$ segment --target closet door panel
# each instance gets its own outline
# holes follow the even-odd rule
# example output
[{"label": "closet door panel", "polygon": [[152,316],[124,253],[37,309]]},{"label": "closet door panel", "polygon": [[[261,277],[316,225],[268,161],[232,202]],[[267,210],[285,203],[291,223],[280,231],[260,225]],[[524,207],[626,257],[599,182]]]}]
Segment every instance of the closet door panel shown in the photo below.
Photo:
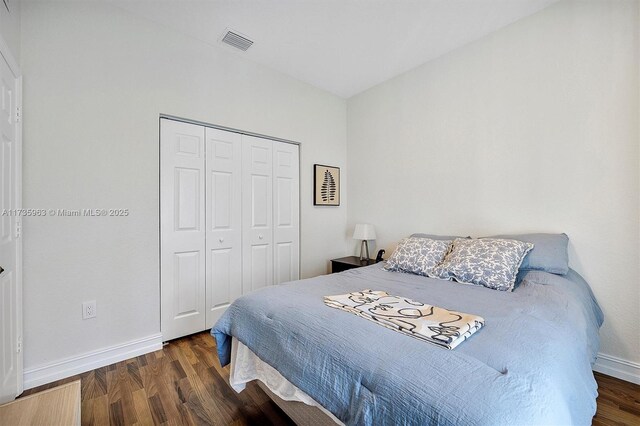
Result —
[{"label": "closet door panel", "polygon": [[201,283],[200,276],[200,265],[202,261],[200,257],[201,253],[198,251],[189,251],[174,254],[174,269],[175,273],[174,277],[174,310],[175,318],[180,318],[198,313],[199,309],[198,302],[199,290],[197,284]]},{"label": "closet door panel", "polygon": [[161,329],[164,341],[202,330],[204,325],[205,317],[205,172],[204,127],[169,120],[161,119],[160,165],[161,169],[160,199],[161,203]]},{"label": "closet door panel", "polygon": [[234,278],[232,275],[233,257],[235,254],[232,249],[223,248],[225,249],[215,249],[208,251],[209,255],[208,259],[210,270],[210,284],[207,288],[208,292],[207,296],[211,312],[215,312],[218,308],[222,310],[228,306],[238,295],[232,295],[233,289],[233,282]]},{"label": "closet door panel", "polygon": [[243,185],[242,189],[243,207],[243,293],[273,284],[273,202],[272,198],[273,186],[273,141],[249,136],[242,136],[243,159],[242,163],[243,173]]},{"label": "closet door panel", "polygon": [[274,259],[275,275],[275,283],[279,284],[297,279],[297,267],[293,264],[297,257],[293,254],[295,249],[292,243],[285,242],[281,242],[275,244],[275,255]]},{"label": "closet door panel", "polygon": [[250,259],[251,263],[251,291],[267,285],[271,285],[271,281],[267,279],[271,272],[270,264],[271,260],[271,247],[267,244],[256,244],[251,247],[251,255]]},{"label": "closet door panel", "polygon": [[175,231],[199,231],[201,207],[202,200],[199,194],[200,192],[201,170],[191,168],[177,167],[174,170],[175,173],[174,180],[176,206],[175,213]]},{"label": "closet door panel", "polygon": [[299,147],[296,145],[278,142],[274,142],[273,168],[274,172],[274,242],[275,250],[274,263],[276,284],[299,279]]},{"label": "closet door panel", "polygon": [[269,192],[270,177],[260,175],[256,177],[254,174],[251,178],[250,192],[251,194],[251,227],[254,229],[268,229],[270,225],[269,205],[270,206]]},{"label": "closet door panel", "polygon": [[206,162],[207,184],[206,221],[207,226],[206,239],[207,262],[206,267],[206,294],[207,304],[206,327],[211,328],[230,303],[242,294],[242,212],[241,208],[242,180],[242,151],[240,134],[210,128],[206,128]]}]

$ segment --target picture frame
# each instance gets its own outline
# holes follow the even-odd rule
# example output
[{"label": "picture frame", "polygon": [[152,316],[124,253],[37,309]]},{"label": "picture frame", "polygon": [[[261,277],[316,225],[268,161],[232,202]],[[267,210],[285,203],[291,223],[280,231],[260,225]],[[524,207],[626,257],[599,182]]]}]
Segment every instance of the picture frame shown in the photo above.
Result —
[{"label": "picture frame", "polygon": [[340,167],[329,166],[320,164],[314,164],[314,206],[340,206]]}]

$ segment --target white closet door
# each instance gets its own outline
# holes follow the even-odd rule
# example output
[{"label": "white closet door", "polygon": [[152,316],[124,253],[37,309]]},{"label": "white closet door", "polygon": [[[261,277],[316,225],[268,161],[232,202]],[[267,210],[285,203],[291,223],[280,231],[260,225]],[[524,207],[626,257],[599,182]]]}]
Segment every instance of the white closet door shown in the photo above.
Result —
[{"label": "white closet door", "polygon": [[272,174],[273,162],[272,158],[273,142],[269,140],[243,135],[242,140],[243,160],[242,158],[243,180],[242,194],[243,203],[243,293],[273,284],[273,239]]},{"label": "white closet door", "polygon": [[273,159],[273,169],[274,177],[273,184],[274,224],[274,263],[275,283],[278,284],[299,279],[299,146],[286,143],[274,142]]},{"label": "white closet door", "polygon": [[161,329],[164,341],[191,333],[203,330],[205,322],[205,181],[205,129],[201,126],[161,119],[161,182],[160,186],[161,208]]},{"label": "white closet door", "polygon": [[230,303],[242,294],[242,235],[241,198],[242,191],[241,170],[241,160],[242,154],[240,134],[209,128],[205,129],[206,144],[206,228],[206,297],[207,303],[206,328],[211,328]]}]

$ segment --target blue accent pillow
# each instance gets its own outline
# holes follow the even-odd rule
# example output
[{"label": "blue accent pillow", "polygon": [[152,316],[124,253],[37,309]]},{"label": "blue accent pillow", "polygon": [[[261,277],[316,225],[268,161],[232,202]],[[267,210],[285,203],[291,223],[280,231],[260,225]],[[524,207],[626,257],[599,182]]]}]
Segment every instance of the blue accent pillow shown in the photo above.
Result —
[{"label": "blue accent pillow", "polygon": [[444,236],[431,234],[419,233],[415,233],[410,235],[411,238],[425,238],[435,240],[454,240],[458,238],[469,238],[471,237],[451,236]]},{"label": "blue accent pillow", "polygon": [[503,235],[488,237],[486,238],[511,239],[534,244],[534,248],[527,255],[523,260],[519,270],[539,270],[555,274],[562,275],[567,274],[569,270],[568,259],[568,243],[569,239],[567,235],[563,233],[559,234],[535,233],[531,234]]}]

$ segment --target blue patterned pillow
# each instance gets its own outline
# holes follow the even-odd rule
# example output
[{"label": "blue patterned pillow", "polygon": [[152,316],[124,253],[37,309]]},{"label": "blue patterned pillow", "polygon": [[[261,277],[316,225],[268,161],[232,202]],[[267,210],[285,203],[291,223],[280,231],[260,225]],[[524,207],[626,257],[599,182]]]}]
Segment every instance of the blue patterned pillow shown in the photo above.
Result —
[{"label": "blue patterned pillow", "polygon": [[435,268],[435,274],[442,279],[454,280],[463,283],[480,285],[493,289],[504,291],[512,291],[514,286],[518,270],[524,258],[534,245],[530,243],[515,240],[483,238],[484,239],[454,239],[451,250],[442,263]]},{"label": "blue patterned pillow", "polygon": [[383,269],[390,271],[396,271],[410,273],[427,276],[433,276],[433,270],[445,257],[451,245],[452,240],[436,240],[425,238],[410,237],[401,240],[396,249],[386,263]]}]

